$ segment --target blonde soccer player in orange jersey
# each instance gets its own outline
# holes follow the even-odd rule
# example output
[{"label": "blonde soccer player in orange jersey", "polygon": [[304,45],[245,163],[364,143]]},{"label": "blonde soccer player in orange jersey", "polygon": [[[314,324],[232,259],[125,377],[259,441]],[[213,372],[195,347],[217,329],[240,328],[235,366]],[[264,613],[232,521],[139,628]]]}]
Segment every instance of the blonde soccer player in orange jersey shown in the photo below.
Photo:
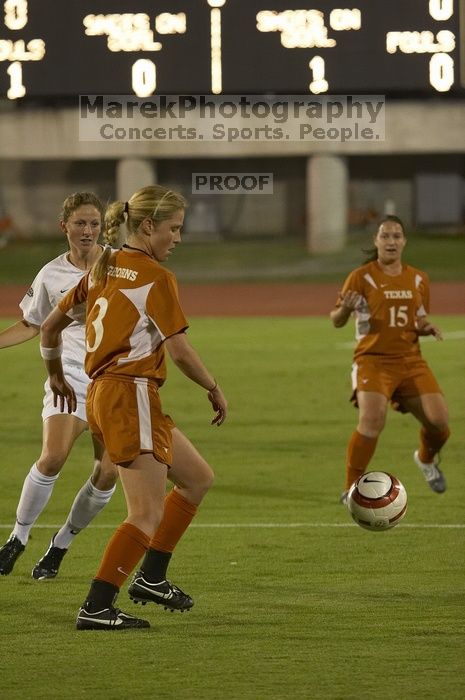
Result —
[{"label": "blonde soccer player in orange jersey", "polygon": [[423,271],[402,263],[402,254],[407,242],[403,224],[397,216],[387,216],[381,223],[374,237],[375,250],[369,262],[350,273],[345,282],[330,317],[336,328],[344,326],[354,312],[355,316],[357,342],[352,373],[353,401],[359,412],[358,425],[351,437],[347,448],[345,489],[341,496],[341,502],[346,503],[347,492],[354,481],[364,473],[374,453],[379,435],[384,428],[389,401],[399,411],[411,413],[421,424],[419,449],[414,452],[413,458],[432,490],[439,494],[446,490],[446,481],[439,467],[439,452],[449,437],[448,412],[443,394],[431,370],[421,355],[419,336],[433,335],[437,340],[443,340],[440,330],[428,321],[429,303],[429,279]]},{"label": "blonde soccer player in orange jersey", "polygon": [[[92,434],[104,445],[112,461],[117,465],[127,504],[128,516],[109,541],[85,601],[79,611],[76,624],[78,629],[120,629],[149,627],[148,622],[127,614],[114,607],[114,601],[122,585],[143,556],[143,562],[128,588],[132,600],[169,604],[174,598],[184,602],[180,609],[191,607],[192,600],[167,580],[160,580],[160,540],[175,544],[189,524],[204,493],[201,477],[210,482],[211,469],[187,438],[162,411],[158,390],[166,379],[165,346],[175,363],[187,377],[204,388],[215,413],[212,423],[220,426],[226,418],[227,402],[218,384],[188,341],[185,332],[188,325],[179,303],[175,276],[158,263],[165,261],[180,241],[186,203],[182,196],[161,186],[149,186],[138,191],[125,203],[117,201],[108,207],[105,217],[107,247],[91,272],[59,304],[42,326],[41,349],[49,375],[51,388],[62,410],[72,411],[76,401],[74,391],[63,375],[60,354],[60,334],[84,302],[87,306],[86,334],[87,348],[85,368],[92,381],[87,396],[87,417]],[[111,248],[125,220],[127,231],[127,243],[115,253]],[[192,480],[191,471],[197,472],[198,493],[191,493],[184,484]],[[167,475],[176,485],[164,505]],[[160,533],[160,522],[165,531]]]}]

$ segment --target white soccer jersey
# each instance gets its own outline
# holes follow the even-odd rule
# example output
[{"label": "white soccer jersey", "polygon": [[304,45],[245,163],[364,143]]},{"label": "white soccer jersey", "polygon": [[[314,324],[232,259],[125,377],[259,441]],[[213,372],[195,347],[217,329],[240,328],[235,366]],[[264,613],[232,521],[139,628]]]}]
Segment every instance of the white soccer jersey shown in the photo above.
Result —
[{"label": "white soccer jersey", "polygon": [[[64,253],[46,264],[38,273],[31,286],[19,305],[23,313],[24,320],[37,326],[41,325],[52,310],[69,290],[77,285],[86,272],[74,266],[68,259],[68,253]],[[86,351],[85,344],[85,304],[76,314],[76,308],[73,317],[77,318],[62,332],[63,346],[62,365],[74,365],[83,368]]]}]

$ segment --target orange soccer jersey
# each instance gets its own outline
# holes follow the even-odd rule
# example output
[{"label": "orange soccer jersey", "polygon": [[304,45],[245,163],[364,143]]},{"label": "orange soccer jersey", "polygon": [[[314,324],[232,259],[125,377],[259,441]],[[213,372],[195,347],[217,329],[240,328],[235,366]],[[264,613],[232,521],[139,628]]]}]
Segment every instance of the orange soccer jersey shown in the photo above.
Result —
[{"label": "orange soccer jersey", "polygon": [[[404,358],[408,356],[420,355],[420,347],[416,330],[417,319],[427,314],[429,310],[429,280],[425,273],[408,265],[403,265],[401,275],[389,276],[382,271],[377,262],[373,261],[353,271],[347,278],[343,286],[342,295],[350,290],[359,293],[363,299],[355,311],[356,319],[356,337],[358,341],[354,355],[356,360],[363,355],[373,355],[394,358]],[[336,305],[341,306],[340,297]]]},{"label": "orange soccer jersey", "polygon": [[89,274],[64,297],[58,307],[70,316],[73,308],[87,302],[85,370],[93,381],[88,390],[86,406],[90,430],[104,445],[114,464],[129,465],[141,452],[153,453],[159,462],[170,465],[172,458],[172,421],[163,413],[157,389],[166,379],[166,373],[163,340],[187,328],[187,323],[180,307],[174,275],[144,253],[121,250],[111,256],[105,280],[92,286]]},{"label": "orange soccer jersey", "polygon": [[68,315],[73,308],[87,301],[86,336],[87,351],[85,369],[90,379],[95,379],[103,373],[107,373],[154,379],[158,385],[162,385],[166,377],[163,341],[168,337],[186,329],[188,325],[179,303],[176,280],[173,274],[143,252],[123,250],[115,251],[111,257],[105,281],[93,286],[88,275],[60,301],[59,308]]}]

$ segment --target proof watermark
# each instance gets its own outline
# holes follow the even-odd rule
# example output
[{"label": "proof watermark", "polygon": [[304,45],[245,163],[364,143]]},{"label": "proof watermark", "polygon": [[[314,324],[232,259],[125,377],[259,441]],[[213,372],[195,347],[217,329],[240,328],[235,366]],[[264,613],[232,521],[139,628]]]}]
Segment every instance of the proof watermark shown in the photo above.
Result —
[{"label": "proof watermark", "polygon": [[128,96],[81,95],[79,99],[79,140],[84,141],[117,142],[153,141],[157,142],[180,141],[245,142],[294,142],[319,141],[340,142],[385,140],[385,96],[328,96],[283,96],[279,97],[255,96],[182,95],[178,96],[156,95],[146,99]]},{"label": "proof watermark", "polygon": [[192,194],[273,194],[273,173],[192,173]]}]

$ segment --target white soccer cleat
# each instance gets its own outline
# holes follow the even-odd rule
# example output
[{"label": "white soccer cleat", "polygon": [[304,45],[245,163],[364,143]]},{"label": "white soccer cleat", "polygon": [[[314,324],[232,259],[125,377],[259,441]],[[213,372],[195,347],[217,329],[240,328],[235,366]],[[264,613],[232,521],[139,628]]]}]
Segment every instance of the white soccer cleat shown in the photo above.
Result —
[{"label": "white soccer cleat", "polygon": [[419,451],[415,450],[413,457],[415,462],[423,474],[431,489],[437,493],[444,493],[447,487],[444,475],[439,467],[439,459],[437,454],[432,463],[423,463],[419,458]]}]

